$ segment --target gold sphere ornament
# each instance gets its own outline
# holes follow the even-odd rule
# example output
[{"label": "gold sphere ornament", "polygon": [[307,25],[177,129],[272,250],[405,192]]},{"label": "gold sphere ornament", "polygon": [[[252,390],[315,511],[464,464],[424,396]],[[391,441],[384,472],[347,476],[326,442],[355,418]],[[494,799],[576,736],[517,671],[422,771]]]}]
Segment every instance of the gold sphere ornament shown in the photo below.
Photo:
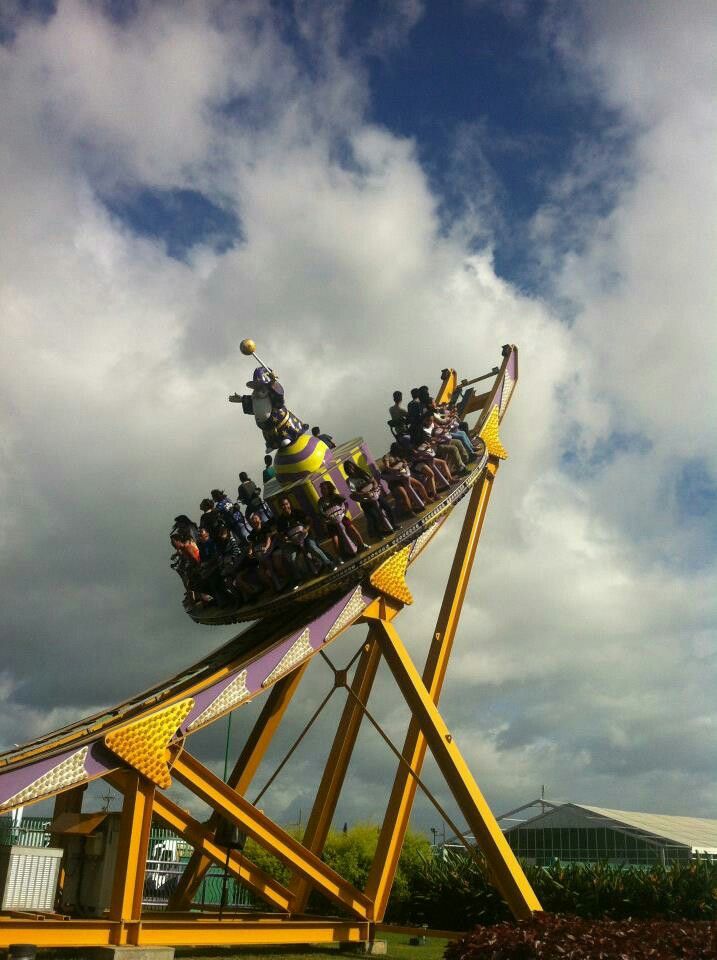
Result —
[{"label": "gold sphere ornament", "polygon": [[251,339],[243,339],[240,344],[240,350],[244,355],[249,356],[254,355],[256,348],[256,343]]}]

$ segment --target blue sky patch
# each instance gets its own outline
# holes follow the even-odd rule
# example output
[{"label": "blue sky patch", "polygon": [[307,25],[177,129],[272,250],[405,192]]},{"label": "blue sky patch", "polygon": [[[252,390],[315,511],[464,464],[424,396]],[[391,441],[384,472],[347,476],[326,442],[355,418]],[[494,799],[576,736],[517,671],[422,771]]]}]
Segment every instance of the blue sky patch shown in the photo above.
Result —
[{"label": "blue sky patch", "polygon": [[208,245],[217,253],[223,253],[243,240],[243,235],[239,218],[234,212],[216,204],[198,191],[183,189],[162,190],[158,189],[142,188],[116,195],[101,197],[108,210],[135,234],[165,243],[168,256],[178,260],[186,260],[192,248],[198,245]]},{"label": "blue sky patch", "polygon": [[[572,83],[544,37],[543,20],[546,8],[544,3],[529,4],[522,15],[509,15],[495,4],[429,3],[404,45],[385,57],[367,57],[371,95],[371,118],[399,135],[415,138],[420,160],[440,201],[440,211],[446,227],[467,212],[477,212],[485,224],[474,237],[477,248],[492,240],[497,273],[525,290],[543,292],[538,256],[526,228],[535,212],[550,200],[557,179],[574,167],[577,155],[583,158],[583,177],[574,202],[576,215],[591,217],[608,214],[626,175],[624,164],[630,138],[617,113]],[[361,42],[382,4],[377,0],[350,6],[346,32]],[[580,243],[575,224],[563,221],[556,228],[555,238],[563,250]],[[595,164],[595,175],[590,177],[590,165]],[[477,197],[483,206],[473,210]]]},{"label": "blue sky patch", "polygon": [[574,480],[583,480],[609,466],[622,454],[645,455],[652,449],[652,442],[642,434],[634,432],[613,431],[606,437],[599,438],[589,447],[583,439],[579,427],[576,423],[568,433],[562,447],[560,458],[561,469]]}]

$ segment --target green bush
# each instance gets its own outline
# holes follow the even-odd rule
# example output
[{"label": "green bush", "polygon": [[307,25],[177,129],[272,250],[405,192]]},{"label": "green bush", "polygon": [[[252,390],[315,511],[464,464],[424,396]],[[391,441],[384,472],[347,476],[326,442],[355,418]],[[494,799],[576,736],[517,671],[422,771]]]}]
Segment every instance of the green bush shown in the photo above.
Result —
[{"label": "green bush", "polygon": [[[627,917],[702,920],[717,920],[717,864],[702,860],[648,868],[604,864],[558,863],[546,868],[524,865],[525,871],[545,911],[591,919],[600,918],[622,919]],[[485,861],[462,854],[448,854],[445,859],[425,860],[416,881],[412,922],[426,922],[435,928],[463,930],[478,924],[493,924],[511,918],[506,905],[490,882]]]}]

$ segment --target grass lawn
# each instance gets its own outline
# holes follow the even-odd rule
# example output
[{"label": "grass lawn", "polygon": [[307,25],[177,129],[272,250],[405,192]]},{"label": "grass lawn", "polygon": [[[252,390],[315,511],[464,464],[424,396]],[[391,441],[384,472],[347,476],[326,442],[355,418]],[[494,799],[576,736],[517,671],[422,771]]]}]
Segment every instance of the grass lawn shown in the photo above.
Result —
[{"label": "grass lawn", "polygon": [[[287,947],[283,948],[269,947],[262,948],[258,947],[216,949],[204,952],[197,949],[176,949],[176,957],[200,960],[205,957],[214,960],[233,960],[271,960],[283,958],[290,960],[329,960],[340,957],[351,956],[355,958],[362,955],[342,952],[335,946],[318,946],[316,947]],[[439,938],[426,938],[426,944],[418,946],[410,946],[407,935],[379,931],[378,938],[387,940],[387,956],[399,960],[442,960],[447,941]]]}]

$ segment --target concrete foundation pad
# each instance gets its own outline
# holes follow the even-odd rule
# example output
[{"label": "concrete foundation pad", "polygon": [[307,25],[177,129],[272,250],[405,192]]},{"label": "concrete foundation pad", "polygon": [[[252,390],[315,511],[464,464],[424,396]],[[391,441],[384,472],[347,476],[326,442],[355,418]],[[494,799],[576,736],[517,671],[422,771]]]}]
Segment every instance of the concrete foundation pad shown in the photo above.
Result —
[{"label": "concrete foundation pad", "polygon": [[340,952],[367,955],[387,955],[387,940],[375,939],[377,940],[355,941],[340,942],[339,946]]},{"label": "concrete foundation pad", "polygon": [[171,947],[145,947],[129,945],[124,946],[110,946],[87,948],[77,951],[77,956],[89,960],[174,960],[175,949]]}]

